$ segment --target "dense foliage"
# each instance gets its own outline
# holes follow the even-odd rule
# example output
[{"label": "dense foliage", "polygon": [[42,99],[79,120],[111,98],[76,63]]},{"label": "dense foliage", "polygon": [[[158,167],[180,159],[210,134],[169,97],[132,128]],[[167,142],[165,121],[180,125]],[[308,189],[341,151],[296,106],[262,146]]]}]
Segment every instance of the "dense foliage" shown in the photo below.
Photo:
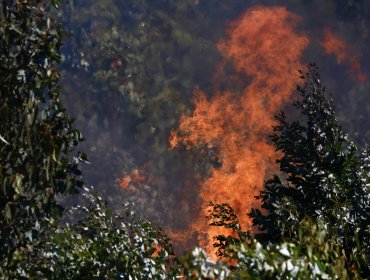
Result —
[{"label": "dense foliage", "polygon": [[251,240],[246,243],[245,240],[239,240],[239,244],[227,247],[224,253],[228,265],[224,264],[221,268],[222,271],[228,272],[228,279],[360,279],[359,275],[351,270],[343,253],[341,247],[334,243],[322,224],[317,225],[308,221],[302,221],[297,230],[298,238],[274,244],[270,243],[264,245],[256,240]]},{"label": "dense foliage", "polygon": [[28,261],[32,254],[32,243],[42,232],[48,219],[59,216],[62,212],[55,199],[56,194],[72,193],[81,185],[76,176],[80,174],[77,165],[80,160],[79,156],[72,158],[73,149],[81,139],[79,132],[71,127],[72,122],[59,99],[59,74],[55,67],[60,60],[60,49],[62,34],[61,26],[44,13],[49,4],[42,1],[2,1],[0,19],[0,150],[0,254],[1,263],[0,275],[6,271],[10,273],[22,274],[22,268],[18,266],[20,260]]},{"label": "dense foliage", "polygon": [[[65,218],[81,217],[77,223],[67,224],[61,227],[56,224],[49,229],[48,238],[40,248],[42,252],[42,266],[34,267],[34,274],[50,279],[169,279],[176,274],[176,261],[171,244],[166,236],[160,229],[156,229],[152,224],[136,215],[132,208],[127,204],[122,205],[121,213],[113,213],[107,208],[106,203],[94,190],[85,188],[83,194],[86,200],[83,204],[72,208]],[[38,269],[43,267],[41,274]]]},{"label": "dense foliage", "polygon": [[[356,147],[343,132],[335,117],[333,105],[326,95],[315,66],[309,66],[307,72],[302,72],[304,84],[296,89],[300,97],[295,104],[299,116],[297,121],[289,121],[284,113],[279,114],[272,139],[282,156],[279,162],[281,173],[268,180],[260,198],[265,212],[253,208],[250,214],[260,231],[254,236],[241,230],[238,217],[228,204],[212,204],[212,211],[209,216],[211,226],[225,227],[233,230],[233,236],[219,236],[215,239],[219,260],[213,262],[201,248],[195,248],[188,256],[175,258],[171,243],[163,231],[145,219],[137,217],[129,204],[120,205],[120,211],[111,211],[102,197],[92,189],[84,188],[83,197],[76,206],[64,212],[57,199],[63,195],[74,193],[82,186],[78,164],[86,159],[85,154],[76,152],[75,148],[82,139],[79,131],[75,129],[60,99],[60,73],[56,67],[61,60],[60,48],[63,31],[62,26],[49,14],[50,2],[36,0],[2,1],[0,19],[0,279],[287,279],[362,279],[369,274],[370,238],[369,219],[370,151],[359,152]],[[92,112],[91,127],[108,126],[104,110],[98,106],[110,105],[112,116],[125,125],[116,127],[119,140],[134,126],[136,140],[151,147],[152,159],[161,157],[154,170],[170,166],[173,161],[164,156],[167,147],[162,140],[167,138],[171,125],[185,107],[186,98],[176,100],[182,90],[191,88],[196,77],[188,63],[203,54],[209,42],[203,41],[195,47],[192,35],[198,24],[187,25],[172,19],[162,11],[165,7],[174,9],[178,15],[193,14],[197,1],[185,1],[180,5],[170,1],[161,1],[156,14],[149,14],[148,1],[128,1],[122,4],[112,0],[108,4],[98,1],[92,6],[70,11],[69,16],[84,26],[89,23],[88,12],[112,4],[110,12],[100,14],[103,25],[89,26],[89,30],[82,28],[86,40],[73,47],[85,49],[76,59],[76,53],[65,56],[65,62],[85,72],[85,76],[81,83],[87,82],[95,95],[106,94],[105,103],[97,104],[97,96],[85,104]],[[131,24],[105,29],[114,19],[111,15],[118,13],[120,5],[136,6],[136,13],[130,13],[126,21]],[[164,66],[161,61],[169,47],[172,55],[180,51],[181,63],[174,63],[169,55]],[[129,158],[126,152],[113,147],[108,151],[118,157]],[[145,17],[149,18],[148,23],[161,22],[159,29],[153,28],[148,32]],[[208,7],[204,2],[196,18],[200,20]],[[162,40],[168,30],[176,40]],[[187,76],[181,85],[173,74]],[[128,152],[140,154],[145,152],[136,147]],[[149,57],[153,57],[146,68],[142,62]],[[96,165],[96,170],[105,171],[102,165]],[[135,163],[127,163],[127,168],[134,167]],[[52,6],[58,6],[58,1],[51,1]],[[143,20],[138,25],[134,23],[138,18]],[[98,144],[104,146],[106,142],[97,140]],[[215,7],[221,10],[221,0]],[[157,185],[166,185],[158,179]],[[156,42],[149,46],[149,39]],[[69,75],[65,68],[63,74]]]}]

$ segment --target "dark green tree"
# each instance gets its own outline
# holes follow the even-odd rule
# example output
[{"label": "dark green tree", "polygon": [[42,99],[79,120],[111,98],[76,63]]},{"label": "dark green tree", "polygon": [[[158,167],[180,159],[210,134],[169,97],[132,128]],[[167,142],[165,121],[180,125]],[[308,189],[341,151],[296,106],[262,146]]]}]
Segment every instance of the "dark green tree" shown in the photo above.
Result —
[{"label": "dark green tree", "polygon": [[[57,219],[61,213],[61,209],[56,200],[56,194],[74,193],[83,183],[76,178],[80,174],[77,165],[85,157],[82,153],[72,157],[74,148],[82,139],[79,131],[72,128],[72,120],[67,114],[59,98],[59,75],[56,65],[60,60],[60,49],[63,30],[59,23],[51,18],[47,12],[50,7],[49,1],[28,1],[19,0],[15,1],[2,1],[0,15],[0,178],[0,277],[19,278],[28,276],[23,266],[35,255],[34,244],[42,234],[43,230],[51,219]],[[57,6],[56,1],[50,2]]]},{"label": "dark green tree", "polygon": [[274,132],[272,140],[282,155],[278,162],[282,173],[265,182],[265,187],[259,198],[262,203],[262,208],[268,211],[264,214],[254,208],[249,215],[253,218],[253,223],[259,227],[260,233],[255,237],[262,242],[280,242],[284,240],[296,240],[298,235],[298,226],[306,219],[321,223],[336,244],[340,244],[346,253],[347,259],[351,265],[355,265],[358,271],[365,275],[369,273],[370,239],[370,226],[369,222],[370,208],[370,200],[369,187],[370,182],[369,163],[369,150],[360,154],[356,147],[348,138],[335,118],[333,102],[326,96],[326,89],[322,86],[316,65],[310,65],[307,72],[301,72],[304,81],[303,85],[296,88],[300,98],[293,104],[301,116],[299,120],[290,122],[284,113],[280,113],[277,117],[278,125],[274,127]]}]

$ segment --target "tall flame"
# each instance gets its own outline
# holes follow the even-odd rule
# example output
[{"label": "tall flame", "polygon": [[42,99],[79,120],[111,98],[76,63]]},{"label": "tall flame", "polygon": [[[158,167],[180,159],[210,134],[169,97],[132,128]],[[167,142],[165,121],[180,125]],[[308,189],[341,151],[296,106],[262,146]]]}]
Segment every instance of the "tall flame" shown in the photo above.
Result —
[{"label": "tall flame", "polygon": [[242,225],[246,226],[250,225],[250,221],[246,214],[251,207],[257,207],[255,197],[263,187],[263,182],[277,157],[275,149],[268,141],[268,137],[274,124],[274,116],[281,107],[289,100],[294,87],[297,83],[297,71],[301,66],[299,62],[303,51],[308,44],[309,40],[306,36],[298,34],[294,29],[300,18],[288,11],[283,7],[266,7],[258,6],[248,10],[235,22],[230,27],[226,39],[220,42],[218,46],[226,61],[232,61],[235,66],[235,70],[249,82],[242,90],[241,94],[229,91],[217,91],[210,99],[201,91],[196,92],[194,100],[195,110],[191,116],[183,116],[180,120],[179,128],[171,134],[170,144],[173,148],[181,144],[189,147],[205,145],[218,151],[222,166],[212,168],[210,177],[203,182],[200,188],[200,197],[205,203],[202,211],[191,226],[191,231],[195,230],[206,235],[205,239],[199,241],[211,254],[213,250],[211,245],[213,237],[219,234],[229,234],[226,230],[209,226],[204,218],[207,210],[206,204],[210,201],[217,202],[228,202],[239,216]]},{"label": "tall flame", "polygon": [[337,64],[346,63],[348,66],[349,72],[356,78],[360,81],[366,81],[366,76],[361,69],[360,60],[358,56],[353,56],[354,48],[343,40],[329,29],[324,30],[324,37],[321,44],[324,49],[325,53],[335,55],[337,59]]}]

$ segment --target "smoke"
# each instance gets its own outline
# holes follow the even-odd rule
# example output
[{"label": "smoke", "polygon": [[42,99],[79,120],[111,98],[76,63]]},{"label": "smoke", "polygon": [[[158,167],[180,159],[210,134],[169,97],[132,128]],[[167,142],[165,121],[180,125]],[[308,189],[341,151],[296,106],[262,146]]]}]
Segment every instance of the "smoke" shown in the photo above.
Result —
[{"label": "smoke", "polygon": [[218,47],[224,58],[225,64],[231,61],[240,78],[250,81],[240,92],[221,90],[216,91],[211,98],[207,98],[206,94],[200,91],[195,92],[194,102],[195,108],[192,115],[182,117],[177,130],[172,132],[170,144],[173,148],[183,144],[188,148],[205,146],[209,149],[215,149],[218,153],[220,165],[212,168],[210,176],[201,183],[200,190],[200,196],[204,205],[202,210],[190,226],[190,230],[199,232],[199,243],[210,253],[215,250],[212,247],[212,238],[219,234],[229,234],[227,230],[209,226],[205,218],[208,202],[226,202],[230,204],[238,215],[242,226],[247,227],[252,223],[246,215],[250,208],[257,207],[255,197],[263,189],[263,182],[273,167],[278,155],[268,140],[268,136],[274,123],[274,115],[289,101],[293,90],[298,81],[297,69],[301,68],[301,56],[309,41],[306,36],[297,33],[296,28],[299,18],[282,7],[264,7],[258,6],[247,10],[240,18],[230,25],[226,38],[219,43]]}]

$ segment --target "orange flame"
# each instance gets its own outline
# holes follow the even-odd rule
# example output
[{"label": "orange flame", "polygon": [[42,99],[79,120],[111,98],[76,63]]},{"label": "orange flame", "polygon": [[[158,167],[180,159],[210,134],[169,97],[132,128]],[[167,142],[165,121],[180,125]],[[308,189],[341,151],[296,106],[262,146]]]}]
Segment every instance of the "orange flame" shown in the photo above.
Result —
[{"label": "orange flame", "polygon": [[117,185],[122,189],[120,190],[127,190],[131,192],[135,192],[138,188],[146,186],[148,187],[148,184],[155,184],[159,181],[158,180],[154,175],[147,171],[148,168],[150,164],[149,162],[145,163],[141,167],[132,169],[130,173],[127,175],[117,179],[116,181]]},{"label": "orange flame", "polygon": [[163,250],[163,246],[157,243],[153,242],[152,244],[152,248],[154,249],[153,253],[151,254],[151,258],[157,258],[162,251]]},{"label": "orange flame", "polygon": [[[238,215],[242,225],[247,226],[251,224],[246,214],[252,207],[257,207],[255,197],[263,187],[263,182],[277,159],[275,148],[269,143],[267,135],[271,133],[275,114],[290,98],[292,91],[297,83],[297,71],[301,66],[299,62],[303,51],[308,44],[309,40],[306,36],[300,35],[294,29],[300,18],[281,7],[259,7],[248,9],[229,29],[227,39],[219,43],[219,49],[227,61],[234,61],[236,71],[251,82],[240,93],[232,92],[216,92],[213,97],[209,98],[201,91],[195,92],[195,110],[191,116],[183,116],[180,120],[179,128],[170,135],[170,146],[175,147],[181,144],[189,147],[204,145],[217,150],[222,164],[219,168],[212,168],[210,177],[203,182],[200,191],[200,196],[206,206],[209,201],[218,202],[228,202]],[[191,226],[191,231],[198,231],[200,245],[207,249],[208,253],[214,252],[212,245],[212,238],[219,234],[230,234],[226,230],[209,226],[204,216],[207,212],[207,207],[203,206],[203,211]]]},{"label": "orange flame", "polygon": [[353,57],[352,55],[354,51],[353,48],[339,37],[333,33],[329,28],[324,31],[324,36],[323,40],[321,44],[324,49],[325,53],[335,55],[337,59],[337,64],[348,63],[349,72],[353,75],[360,81],[366,81],[366,76],[363,72],[361,68],[360,61],[359,57]]}]

